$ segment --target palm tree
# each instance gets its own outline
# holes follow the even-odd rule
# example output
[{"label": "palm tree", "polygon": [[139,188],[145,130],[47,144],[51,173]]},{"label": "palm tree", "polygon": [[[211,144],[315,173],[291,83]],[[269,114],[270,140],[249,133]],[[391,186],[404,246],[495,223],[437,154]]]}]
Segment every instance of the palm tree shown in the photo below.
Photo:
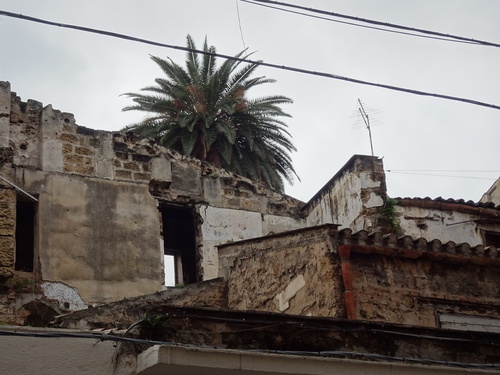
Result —
[{"label": "palm tree", "polygon": [[[296,150],[290,140],[291,136],[286,129],[287,125],[280,119],[289,116],[280,108],[280,104],[291,103],[291,99],[284,96],[268,96],[251,99],[246,94],[252,87],[276,81],[263,77],[251,77],[259,63],[251,63],[241,67],[241,61],[227,59],[217,68],[214,47],[208,46],[206,38],[203,48],[204,54],[198,53],[192,39],[188,34],[187,41],[188,52],[185,69],[171,60],[167,61],[155,56],[150,57],[165,72],[166,78],[156,78],[156,86],[149,86],[142,89],[143,93],[129,93],[123,94],[133,99],[136,104],[124,108],[123,111],[136,110],[147,112],[147,117],[141,122],[130,126],[124,129],[156,140],[168,148],[174,149],[185,155],[192,156],[238,174],[263,183],[282,192],[284,180],[293,183],[293,178],[296,174],[292,165],[290,153]],[[238,59],[249,57],[242,51],[234,57]]]}]

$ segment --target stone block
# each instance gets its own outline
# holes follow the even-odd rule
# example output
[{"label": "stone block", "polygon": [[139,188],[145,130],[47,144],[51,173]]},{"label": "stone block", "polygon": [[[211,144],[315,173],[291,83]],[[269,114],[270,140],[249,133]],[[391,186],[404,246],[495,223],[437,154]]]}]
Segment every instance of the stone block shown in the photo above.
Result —
[{"label": "stone block", "polygon": [[135,180],[150,181],[151,179],[151,174],[147,173],[134,173],[133,175],[133,179]]},{"label": "stone block", "polygon": [[15,226],[16,198],[16,194],[13,190],[3,189],[0,192],[0,236],[14,236],[15,232]]},{"label": "stone block", "polygon": [[13,268],[15,259],[15,242],[14,237],[0,237],[0,267],[9,267]]},{"label": "stone block", "polygon": [[62,133],[59,139],[63,142],[74,144],[78,144],[78,138],[75,134]]},{"label": "stone block", "polygon": [[115,177],[119,179],[132,179],[132,172],[125,170],[117,170],[115,173]]},{"label": "stone block", "polygon": [[63,147],[63,151],[64,155],[72,154],[73,152],[73,146],[70,144],[64,144]]},{"label": "stone block", "polygon": [[160,157],[152,159],[151,164],[152,179],[159,181],[172,182],[172,168],[170,160],[165,157]]},{"label": "stone block", "polygon": [[90,156],[90,155],[94,155],[94,151],[92,149],[85,147],[84,147],[79,146],[75,147],[75,153],[79,155]]},{"label": "stone block", "polygon": [[131,162],[125,162],[127,163],[123,163],[123,168],[126,169],[133,171],[137,171],[136,172],[140,170],[139,166],[135,163]]},{"label": "stone block", "polygon": [[13,277],[14,273],[14,269],[10,267],[4,267],[0,266],[0,278],[9,278]]}]

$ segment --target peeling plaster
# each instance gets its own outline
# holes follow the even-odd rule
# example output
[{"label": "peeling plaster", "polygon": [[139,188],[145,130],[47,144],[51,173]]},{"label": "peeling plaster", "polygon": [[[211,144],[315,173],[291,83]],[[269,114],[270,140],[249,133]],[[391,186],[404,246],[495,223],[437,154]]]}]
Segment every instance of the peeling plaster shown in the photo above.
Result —
[{"label": "peeling plaster", "polygon": [[284,291],[280,293],[275,296],[275,302],[277,309],[281,312],[286,311],[289,307],[289,300],[293,298],[306,284],[303,275],[299,275],[288,284]]},{"label": "peeling plaster", "polygon": [[71,287],[63,283],[57,282],[42,282],[41,287],[45,296],[49,299],[54,299],[58,301],[62,307],[66,302],[69,306],[63,306],[67,310],[75,311],[80,310],[88,308],[87,307],[82,299],[79,294],[76,288]]}]

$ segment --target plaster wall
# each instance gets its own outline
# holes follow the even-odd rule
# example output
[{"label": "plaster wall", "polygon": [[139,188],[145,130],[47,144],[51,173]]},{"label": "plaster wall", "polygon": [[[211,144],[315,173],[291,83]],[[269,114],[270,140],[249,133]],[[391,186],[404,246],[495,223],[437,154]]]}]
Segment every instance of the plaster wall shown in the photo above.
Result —
[{"label": "plaster wall", "polygon": [[342,228],[348,227],[355,231],[377,227],[377,210],[383,207],[386,198],[385,179],[382,160],[377,158],[355,155],[333,179],[327,184],[321,190],[305,207],[306,220],[307,226],[331,223],[338,224]]},{"label": "plaster wall", "polygon": [[403,233],[416,239],[420,238],[433,239],[437,239],[444,243],[451,241],[458,243],[467,243],[472,246],[484,243],[480,228],[477,221],[481,216],[455,211],[446,211],[434,209],[415,207],[403,207],[396,205],[395,208],[397,219]]},{"label": "plaster wall", "polygon": [[58,174],[51,174],[46,177],[40,196],[38,213],[40,226],[40,263],[44,281],[60,281],[78,289],[81,297],[88,303],[99,303],[108,302],[126,297],[153,292],[161,288],[163,279],[160,260],[161,251],[159,247],[160,223],[154,198],[148,193],[148,186],[115,181],[104,181],[76,176],[70,177]]},{"label": "plaster wall", "polygon": [[[115,370],[114,355],[118,349],[114,347],[113,342],[107,341],[97,341],[96,339],[63,337],[57,338],[2,336],[0,343],[0,373],[5,374],[27,375],[31,374],[48,375],[66,375],[70,373],[76,375],[135,375],[135,356],[125,356],[119,359]],[[29,333],[53,334],[62,333],[77,333],[64,330],[25,330]],[[19,327],[15,327],[16,331],[19,331]]]},{"label": "plaster wall", "polygon": [[203,260],[204,280],[212,279],[218,277],[218,257],[217,246],[226,243],[264,236],[270,233],[281,232],[298,228],[302,226],[302,222],[296,219],[282,216],[262,214],[258,212],[207,206],[201,206],[199,209],[200,215],[203,221],[201,227],[203,242]]}]

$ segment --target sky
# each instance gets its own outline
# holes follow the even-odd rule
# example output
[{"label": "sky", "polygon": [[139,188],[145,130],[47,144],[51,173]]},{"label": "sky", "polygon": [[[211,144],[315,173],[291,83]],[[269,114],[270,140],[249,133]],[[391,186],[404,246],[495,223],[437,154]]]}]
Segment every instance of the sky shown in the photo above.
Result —
[{"label": "sky", "polygon": [[[237,0],[130,1],[126,0],[0,0],[1,10],[57,22],[104,30],[173,45],[185,46],[187,34],[191,35],[201,49],[205,36],[220,54],[234,55],[247,47],[254,60],[354,78],[371,82],[460,97],[500,105],[500,48],[429,39],[363,28],[267,8]],[[371,154],[368,132],[359,115],[359,98],[369,116],[375,156],[383,157],[389,197],[441,197],[477,201],[500,175],[500,110],[430,97],[419,96],[320,77],[259,66],[255,74],[277,79],[276,83],[262,86],[248,96],[285,95],[294,100],[283,109],[292,116],[286,123],[297,150],[292,156],[295,169],[301,180],[286,186],[285,193],[306,202],[355,154]],[[151,85],[163,74],[149,56],[169,58],[182,65],[186,59],[184,52],[0,16],[0,81],[10,81],[12,90],[24,100],[34,99],[61,111],[73,113],[79,125],[102,130],[116,131],[141,119],[143,114],[120,111],[132,101],[121,94]],[[500,43],[500,2],[496,0],[426,0],[412,1],[390,0],[290,0],[290,3],[348,15],[493,42]]]}]

